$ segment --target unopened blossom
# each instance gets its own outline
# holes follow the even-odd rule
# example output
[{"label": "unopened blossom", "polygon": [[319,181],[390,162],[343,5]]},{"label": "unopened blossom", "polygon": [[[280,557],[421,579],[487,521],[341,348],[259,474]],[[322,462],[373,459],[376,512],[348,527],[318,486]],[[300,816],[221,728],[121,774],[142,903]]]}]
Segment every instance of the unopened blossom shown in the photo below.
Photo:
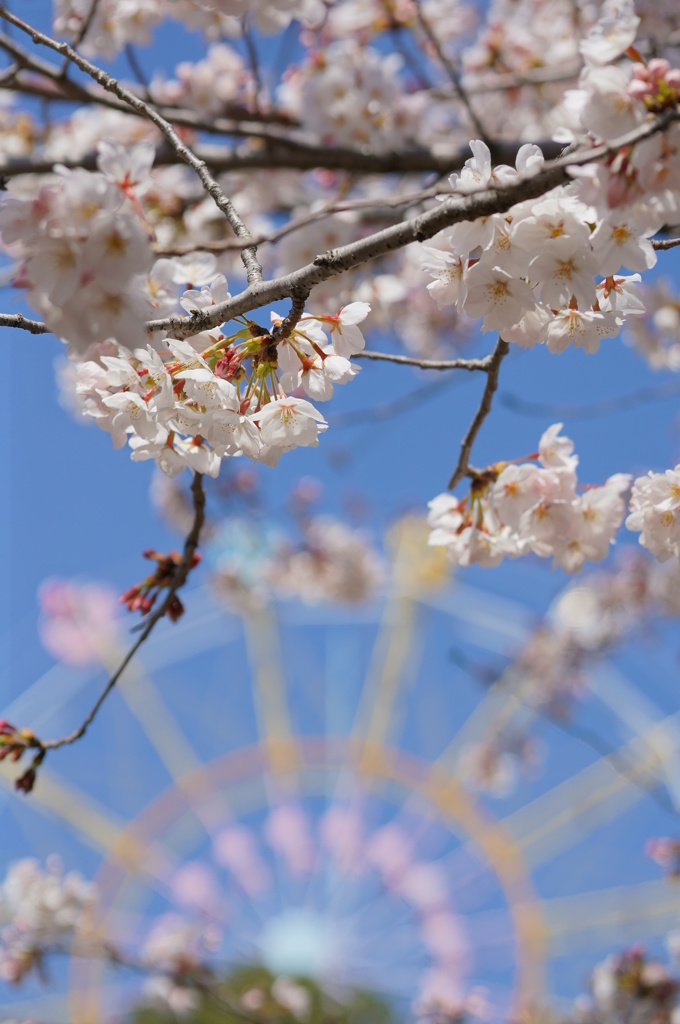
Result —
[{"label": "unopened blossom", "polygon": [[489,147],[482,140],[472,140],[469,145],[474,156],[466,161],[460,174],[452,174],[449,179],[452,190],[456,192],[471,193],[498,184],[508,183],[517,177],[518,172],[529,176],[538,172],[543,164],[543,154],[539,147],[533,144],[526,144],[519,148],[516,160],[516,170],[504,164],[493,167]]}]

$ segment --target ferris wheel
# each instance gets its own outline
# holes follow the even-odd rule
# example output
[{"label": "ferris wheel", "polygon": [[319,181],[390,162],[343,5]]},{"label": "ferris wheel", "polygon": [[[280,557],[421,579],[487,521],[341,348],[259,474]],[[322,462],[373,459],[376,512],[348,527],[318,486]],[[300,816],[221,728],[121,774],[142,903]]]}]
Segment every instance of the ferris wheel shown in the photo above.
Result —
[{"label": "ferris wheel", "polygon": [[[668,713],[607,662],[590,679],[593,717],[606,718],[619,746],[601,756],[554,730],[548,734],[545,772],[502,800],[475,785],[463,769],[470,750],[505,730],[524,727],[528,713],[521,675],[508,670],[485,688],[454,674],[448,652],[453,644],[506,656],[520,645],[536,622],[533,610],[448,577],[438,553],[425,547],[422,524],[405,519],[394,533],[390,597],[349,612],[284,604],[251,608],[243,617],[226,613],[207,588],[191,593],[186,619],[151,638],[120,684],[109,708],[85,742],[46,767],[29,801],[12,794],[11,768],[3,766],[1,818],[7,856],[58,854],[96,879],[100,898],[94,928],[119,945],[141,942],[158,916],[182,914],[214,928],[214,958],[227,971],[256,963],[278,976],[311,978],[339,999],[357,989],[376,994],[405,1018],[433,1001],[452,1007],[477,998],[487,1019],[506,1020],[509,1012],[548,1004],[586,977],[586,967],[618,943],[659,940],[680,920],[680,891],[643,862],[631,816],[638,808],[648,828],[673,828],[652,798],[662,790],[672,811],[680,783],[680,713]],[[139,981],[99,959],[82,958],[53,974],[51,991],[37,985],[2,993],[2,1016],[90,1024],[122,1018],[139,991]],[[120,652],[109,649],[96,669],[75,673],[58,666],[37,681],[11,714],[20,719],[48,702],[60,712],[35,723],[42,730],[76,717]]]}]

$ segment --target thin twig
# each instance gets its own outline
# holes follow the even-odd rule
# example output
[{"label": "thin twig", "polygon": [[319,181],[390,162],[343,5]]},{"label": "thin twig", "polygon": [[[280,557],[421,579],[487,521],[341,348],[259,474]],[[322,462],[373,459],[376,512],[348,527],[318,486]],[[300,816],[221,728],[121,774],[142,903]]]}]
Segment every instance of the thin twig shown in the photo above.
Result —
[{"label": "thin twig", "polygon": [[145,98],[151,103],[153,100],[149,90],[149,82],[139,61],[134,47],[128,43],[124,49],[125,55],[131,70],[144,92]]},{"label": "thin twig", "polygon": [[[204,188],[227,219],[237,237],[248,241],[251,236],[230,199],[210,172],[205,162],[195,155],[191,149],[183,142],[171,124],[151,106],[122,85],[105,71],[84,58],[66,43],[61,43],[34,28],[26,22],[7,11],[5,5],[0,5],[0,16],[30,36],[36,45],[43,45],[66,57],[73,64],[91,77],[106,90],[114,94],[132,109],[155,124],[166,138],[179,158],[189,165],[197,174]],[[262,271],[257,259],[255,246],[250,245],[242,251],[241,256],[247,275],[249,285],[262,281]]]},{"label": "thin twig", "polygon": [[461,443],[461,452],[455,469],[448,484],[448,489],[453,490],[462,478],[469,472],[469,459],[474,442],[484,421],[490,412],[494,393],[497,388],[501,362],[510,351],[510,345],[499,336],[497,344],[486,368],[487,378],[479,407]]},{"label": "thin twig", "polygon": [[498,397],[499,402],[506,408],[520,415],[542,417],[551,417],[562,420],[576,420],[594,418],[619,412],[625,412],[636,406],[677,396],[680,392],[680,380],[675,379],[656,385],[644,388],[630,394],[603,399],[591,403],[571,404],[529,401],[511,393],[501,392]]},{"label": "thin twig", "polygon": [[419,25],[435,51],[439,61],[449,77],[458,98],[465,108],[475,129],[482,140],[488,144],[489,136],[473,108],[469,97],[463,85],[458,71],[454,63],[445,53],[438,38],[429,21],[423,13],[421,0],[416,1],[416,15]]},{"label": "thin twig", "polygon": [[16,62],[9,66],[0,73],[0,86],[7,87],[16,77],[20,69],[19,64]]},{"label": "thin twig", "polygon": [[664,251],[680,246],[680,237],[673,237],[675,238],[663,239],[652,239],[651,243],[654,249]]},{"label": "thin twig", "polygon": [[[110,94],[62,77],[60,68],[31,54],[5,33],[0,33],[0,47],[17,61],[20,67],[33,72],[48,80],[48,85],[42,85],[33,78],[28,80],[20,79],[12,87],[14,91],[34,96],[41,96],[50,101],[69,102],[77,101],[83,104],[106,106],[131,116],[139,116],[128,105]],[[286,136],[275,132],[275,126],[283,126],[289,130],[300,128],[299,122],[280,111],[256,112],[237,105],[224,107],[224,116],[203,120],[195,111],[182,109],[171,104],[155,104],[156,109],[169,121],[212,134],[240,134],[285,143],[289,141]],[[243,121],[250,122],[260,122],[269,126],[267,130],[246,129],[239,124]],[[144,72],[134,56],[127,55],[137,77],[145,79]],[[290,140],[291,145],[303,144],[303,140]],[[147,83],[140,81],[144,88]]]},{"label": "thin twig", "polygon": [[454,377],[443,375],[415,389],[386,402],[352,410],[345,413],[329,414],[329,421],[334,429],[356,428],[368,424],[381,422],[409,412],[444,390],[468,382],[470,378]]},{"label": "thin twig", "polygon": [[18,328],[29,332],[33,335],[50,333],[49,329],[44,323],[29,319],[20,314],[0,314],[0,327]]},{"label": "thin twig", "polygon": [[172,582],[162,603],[149,617],[143,630],[105,686],[92,708],[79,727],[69,734],[59,738],[45,741],[36,736],[26,746],[36,751],[30,767],[25,774],[34,773],[44,760],[49,751],[72,745],[84,736],[107,698],[118,682],[134,656],[148,638],[159,621],[165,616],[177,593],[185,585],[199,543],[200,535],[205,519],[205,496],[202,475],[195,472],[191,488],[194,512],[192,527],[185,541],[182,558],[175,571]]},{"label": "thin twig", "polygon": [[[275,231],[254,236],[254,243],[259,247],[265,244],[274,244],[292,233],[337,213],[355,211],[393,209],[415,205],[442,194],[442,186],[438,184],[421,190],[394,197],[338,201],[327,204],[315,211],[291,220]],[[236,250],[243,247],[244,243],[231,239],[225,239],[200,244],[203,251],[220,252]],[[153,251],[163,256],[182,256],[196,251],[196,245],[176,246],[165,246],[156,244]]]},{"label": "thin twig", "polygon": [[260,98],[262,90],[262,84],[258,57],[256,48],[249,28],[247,24],[247,14],[242,18],[242,35],[248,56],[251,72],[253,77],[254,91],[253,102],[256,113],[260,110]]},{"label": "thin twig", "polygon": [[365,359],[389,362],[404,365],[409,365],[431,370],[448,370],[461,369],[469,371],[477,371],[488,372],[490,367],[490,358],[474,359],[437,360],[423,359],[403,355],[366,350],[353,354],[353,359]]},{"label": "thin twig", "polygon": [[509,72],[494,72],[468,75],[464,77],[463,84],[468,96],[494,92],[511,91],[526,87],[539,87],[547,84],[560,83],[578,78],[583,66],[582,59],[577,59],[562,64],[542,66],[523,73]]}]

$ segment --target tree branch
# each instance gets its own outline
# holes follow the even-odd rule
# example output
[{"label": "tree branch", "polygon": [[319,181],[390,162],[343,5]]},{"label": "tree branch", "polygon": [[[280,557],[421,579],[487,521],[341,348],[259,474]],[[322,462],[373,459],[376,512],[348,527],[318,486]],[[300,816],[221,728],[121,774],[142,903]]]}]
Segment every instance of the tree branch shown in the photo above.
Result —
[{"label": "tree branch", "polygon": [[[194,147],[193,153],[217,173],[263,169],[272,172],[278,170],[315,170],[320,168],[364,175],[399,175],[431,173],[444,177],[461,168],[470,155],[469,146],[446,153],[418,149],[380,153],[363,152],[347,147],[327,146],[322,143],[300,142],[281,137],[273,138],[262,131],[244,129],[230,123],[231,127],[222,127],[219,133],[253,136],[253,141],[265,143],[257,148],[252,145],[236,147],[202,145]],[[49,174],[57,162],[64,167],[96,170],[96,152],[74,159],[52,160],[40,157],[24,157],[8,160],[0,165],[0,173],[8,178],[26,174]],[[514,163],[519,147],[518,143],[497,143],[490,147],[494,163]],[[170,146],[157,149],[155,166],[175,165],[181,161]],[[164,107],[164,112],[174,123],[204,131],[202,125],[184,113],[173,114]],[[546,157],[557,157],[564,147],[546,140],[539,144]],[[214,132],[221,125],[218,119],[213,124]]]},{"label": "tree branch", "polygon": [[488,372],[490,363],[490,357],[479,359],[434,360],[426,359],[421,359],[398,354],[384,353],[375,351],[365,350],[352,355],[352,359],[364,359],[389,362],[404,365],[410,365],[429,370],[446,370],[461,369],[469,371],[477,371]]},{"label": "tree branch", "polygon": [[[180,159],[191,167],[198,175],[204,188],[227,219],[238,238],[250,240],[250,234],[229,198],[209,171],[205,162],[195,155],[191,149],[182,141],[170,123],[151,106],[122,85],[109,74],[81,56],[67,44],[58,42],[9,12],[4,5],[0,5],[0,16],[30,36],[36,45],[43,45],[61,54],[82,71],[91,77],[106,90],[115,95],[137,113],[149,120],[158,127]],[[250,285],[262,280],[262,271],[257,259],[255,246],[250,245],[240,253]]]},{"label": "tree branch", "polygon": [[652,239],[651,243],[654,249],[664,251],[680,246],[680,237],[673,237],[675,238],[663,239]]},{"label": "tree branch", "polygon": [[[348,200],[329,203],[314,212],[291,220],[275,231],[254,236],[254,243],[259,247],[265,244],[274,244],[283,238],[314,223],[340,212],[367,210],[381,210],[412,206],[441,194],[443,187],[439,184],[422,190],[390,198]],[[244,243],[231,239],[222,239],[214,242],[202,243],[201,250],[215,253],[236,250],[242,247]],[[167,256],[180,256],[197,251],[195,245],[175,246],[165,246],[157,244],[153,248],[158,255]]]},{"label": "tree branch", "polygon": [[91,710],[78,728],[71,733],[60,738],[45,741],[35,736],[25,747],[37,750],[30,767],[22,778],[32,772],[33,776],[49,751],[73,744],[83,737],[109,695],[118,682],[134,656],[148,638],[159,621],[165,616],[177,593],[185,584],[199,543],[200,535],[205,519],[205,496],[202,475],[195,472],[191,487],[194,515],[191,529],[185,541],[182,558],[176,569],[170,586],[164,599],[155,612],[151,613],[141,633],[105,686]]},{"label": "tree branch", "polygon": [[190,317],[175,316],[151,321],[147,324],[147,331],[161,331],[177,338],[183,338],[219,326],[228,320],[270,303],[290,297],[301,290],[311,290],[315,285],[370,261],[402,248],[415,241],[422,242],[454,224],[506,211],[519,202],[539,197],[559,185],[571,181],[567,168],[602,159],[626,146],[630,146],[661,131],[673,122],[680,120],[680,111],[670,108],[660,115],[611,142],[571,153],[547,164],[542,171],[533,175],[520,175],[512,183],[462,196],[453,195],[434,209],[319,256],[311,263],[289,274],[267,282],[261,282],[226,300]]},{"label": "tree branch", "polygon": [[0,327],[4,327],[19,328],[35,335],[42,334],[51,333],[44,323],[25,318],[22,314],[0,314]]},{"label": "tree branch", "polygon": [[[559,185],[571,181],[567,168],[602,159],[624,147],[629,147],[662,131],[672,123],[680,120],[680,111],[669,109],[611,142],[573,152],[548,163],[536,175],[520,175],[510,183],[463,196],[453,194],[436,208],[316,257],[314,261],[291,273],[267,282],[259,281],[235,296],[190,316],[174,316],[148,321],[145,328],[150,332],[159,331],[176,338],[185,338],[219,326],[236,316],[250,312],[265,305],[304,293],[308,295],[315,285],[356,267],[404,247],[415,241],[422,242],[454,224],[506,211],[519,202],[539,197]],[[21,326],[18,322],[9,326]]]},{"label": "tree branch", "polygon": [[[0,33],[0,48],[13,57],[20,69],[27,70],[47,79],[47,84],[41,84],[33,79],[17,78],[15,82],[6,84],[6,88],[28,95],[40,97],[50,102],[75,102],[88,105],[101,105],[132,116],[138,116],[126,103],[102,90],[97,90],[63,77],[61,70],[57,66],[35,57],[5,33]],[[305,145],[305,140],[291,139],[285,133],[277,130],[277,126],[283,126],[288,130],[300,128],[298,122],[277,111],[259,112],[250,111],[243,107],[225,105],[223,116],[204,120],[195,112],[170,105],[154,104],[156,110],[173,123],[211,134],[242,135],[292,145]],[[144,92],[148,94],[148,86],[132,48],[128,46],[126,50],[127,59]],[[258,122],[266,124],[266,128],[244,127],[242,122]]]},{"label": "tree branch", "polygon": [[497,388],[501,362],[509,352],[510,348],[508,343],[500,337],[486,367],[487,379],[480,404],[467,432],[461,443],[461,452],[455,469],[448,484],[448,489],[453,490],[469,470],[469,459],[474,442],[484,421],[491,411],[493,396]]}]

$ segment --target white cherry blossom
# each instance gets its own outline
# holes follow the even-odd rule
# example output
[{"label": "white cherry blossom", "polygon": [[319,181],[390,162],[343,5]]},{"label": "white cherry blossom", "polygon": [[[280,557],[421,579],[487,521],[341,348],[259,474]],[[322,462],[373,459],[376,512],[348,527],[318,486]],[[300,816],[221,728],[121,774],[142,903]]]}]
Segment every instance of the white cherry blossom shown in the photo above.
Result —
[{"label": "white cherry blossom", "polygon": [[535,306],[535,298],[530,288],[523,280],[514,278],[507,272],[497,267],[489,268],[480,263],[472,267],[468,273],[468,292],[464,306],[465,312],[474,317],[483,317],[484,330],[496,330],[500,331],[520,321],[525,312]]},{"label": "white cherry blossom", "polygon": [[291,397],[276,399],[267,404],[257,415],[263,443],[269,446],[280,448],[291,445],[308,446],[318,444],[318,433],[326,428],[327,424],[322,415],[306,400]]}]

